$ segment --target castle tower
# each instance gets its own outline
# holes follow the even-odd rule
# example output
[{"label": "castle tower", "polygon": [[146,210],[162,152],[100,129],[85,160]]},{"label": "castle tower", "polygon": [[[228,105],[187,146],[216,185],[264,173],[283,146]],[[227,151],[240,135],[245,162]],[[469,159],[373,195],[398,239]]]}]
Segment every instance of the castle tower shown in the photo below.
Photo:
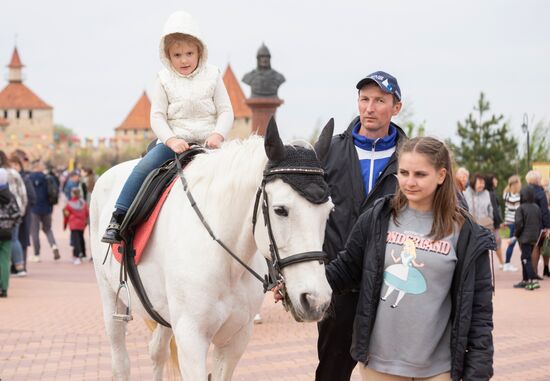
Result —
[{"label": "castle tower", "polygon": [[228,135],[228,140],[235,139],[243,139],[247,137],[251,134],[251,124],[252,112],[246,103],[246,99],[243,91],[229,63],[223,76],[223,81],[228,93],[234,113],[234,121],[233,126]]},{"label": "castle tower", "polygon": [[143,93],[134,106],[121,125],[115,128],[115,137],[116,145],[119,150],[130,148],[144,149],[151,140],[156,139],[150,124],[150,119],[151,103],[145,91]]},{"label": "castle tower", "polygon": [[45,102],[23,83],[22,69],[24,66],[21,61],[17,47],[15,47],[10,62],[7,66],[9,70],[8,75],[8,85],[0,91],[0,118],[4,127],[0,126],[4,133],[4,138],[0,142],[0,148],[20,148],[27,150],[35,156],[42,156],[50,147],[53,143],[53,108]]}]

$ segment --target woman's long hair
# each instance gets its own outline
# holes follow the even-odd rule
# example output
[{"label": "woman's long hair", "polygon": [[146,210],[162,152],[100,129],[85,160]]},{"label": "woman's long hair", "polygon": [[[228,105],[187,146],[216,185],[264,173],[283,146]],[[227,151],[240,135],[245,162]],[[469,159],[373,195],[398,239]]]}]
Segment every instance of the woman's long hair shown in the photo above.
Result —
[{"label": "woman's long hair", "polygon": [[508,180],[507,185],[504,189],[504,193],[519,194],[521,187],[521,181],[519,176],[517,175],[511,175]]},{"label": "woman's long hair", "polygon": [[[453,233],[457,225],[462,227],[467,212],[458,205],[457,190],[454,180],[450,154],[448,149],[443,142],[431,137],[416,137],[405,142],[401,145],[398,151],[398,159],[405,153],[410,153],[415,152],[424,155],[430,164],[437,170],[444,168],[447,172],[443,183],[437,186],[434,197],[432,206],[433,216],[433,222],[429,237],[433,237],[433,241],[441,239]],[[400,212],[408,205],[408,199],[398,186],[397,192],[392,200],[392,215],[396,223]]]}]

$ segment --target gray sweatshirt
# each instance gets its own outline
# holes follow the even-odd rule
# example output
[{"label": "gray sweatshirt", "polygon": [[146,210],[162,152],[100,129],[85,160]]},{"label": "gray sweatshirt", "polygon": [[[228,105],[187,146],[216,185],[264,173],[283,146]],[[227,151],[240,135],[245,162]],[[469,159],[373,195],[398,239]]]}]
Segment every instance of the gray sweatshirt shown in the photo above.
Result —
[{"label": "gray sweatshirt", "polygon": [[459,232],[438,241],[433,241],[426,236],[432,228],[433,218],[432,212],[421,212],[408,208],[399,215],[398,226],[391,218],[387,237],[384,278],[384,284],[369,347],[369,362],[367,366],[379,372],[406,377],[430,377],[451,370],[450,331],[451,296],[450,289],[457,258],[455,250]]}]

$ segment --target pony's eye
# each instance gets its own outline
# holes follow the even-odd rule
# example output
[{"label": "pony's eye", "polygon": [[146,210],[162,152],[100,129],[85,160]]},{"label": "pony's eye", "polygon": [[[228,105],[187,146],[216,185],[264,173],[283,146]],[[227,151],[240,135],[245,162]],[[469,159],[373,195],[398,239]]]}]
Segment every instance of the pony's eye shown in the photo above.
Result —
[{"label": "pony's eye", "polygon": [[282,206],[281,206],[274,207],[274,209],[275,214],[276,214],[283,217],[287,217],[288,215],[288,210],[286,207]]}]

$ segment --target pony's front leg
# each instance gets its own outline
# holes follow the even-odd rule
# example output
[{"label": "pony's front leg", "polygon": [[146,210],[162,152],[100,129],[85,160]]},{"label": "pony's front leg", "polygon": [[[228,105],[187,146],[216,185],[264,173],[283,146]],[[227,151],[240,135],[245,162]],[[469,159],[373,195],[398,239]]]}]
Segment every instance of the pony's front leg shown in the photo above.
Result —
[{"label": "pony's front leg", "polygon": [[252,334],[253,326],[252,318],[250,322],[239,331],[226,343],[220,346],[215,346],[214,355],[214,368],[212,381],[230,381],[237,364],[245,350]]},{"label": "pony's front leg", "polygon": [[178,350],[178,357],[181,373],[183,380],[202,381],[207,381],[207,375],[206,362],[208,350],[210,344],[210,340],[202,330],[198,322],[185,318],[179,318],[175,327],[173,324],[173,330]]}]

